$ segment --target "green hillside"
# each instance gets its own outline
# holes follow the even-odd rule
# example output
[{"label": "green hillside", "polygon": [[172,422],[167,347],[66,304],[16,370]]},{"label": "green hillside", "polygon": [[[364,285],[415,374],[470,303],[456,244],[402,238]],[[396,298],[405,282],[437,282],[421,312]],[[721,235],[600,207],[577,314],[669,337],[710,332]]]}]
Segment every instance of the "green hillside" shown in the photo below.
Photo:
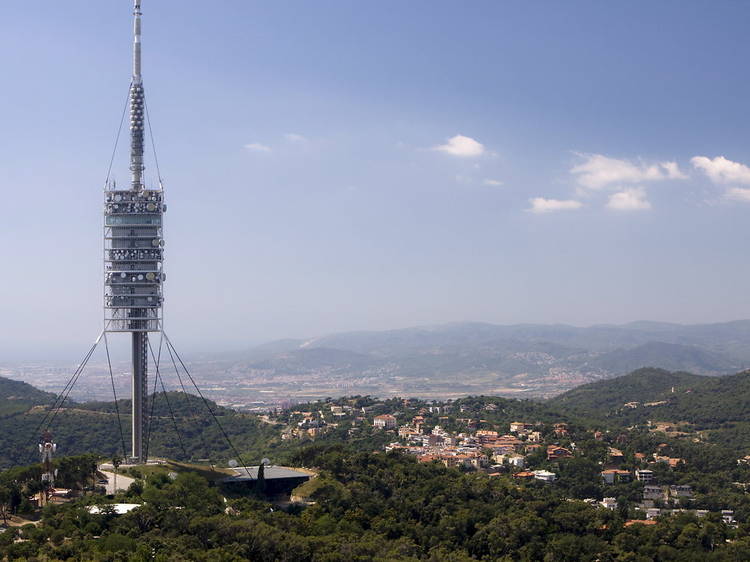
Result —
[{"label": "green hillside", "polygon": [[[606,421],[610,427],[628,427],[639,424],[669,422],[674,428],[692,438],[704,440],[738,452],[746,451],[750,446],[750,371],[719,377],[705,377],[684,373],[674,373],[657,369],[641,369],[628,375],[581,386],[565,393],[549,401],[550,405],[582,416]],[[630,408],[625,403],[632,403]]]},{"label": "green hillside", "polygon": [[55,398],[54,394],[42,391],[27,383],[0,377],[0,417],[17,414],[26,411],[31,407],[35,405],[44,405],[52,403]]},{"label": "green hillside", "polygon": [[54,394],[42,391],[27,383],[0,377],[0,400],[10,400],[36,404],[44,404],[49,403],[56,398]]},{"label": "green hillside", "polygon": [[693,388],[705,382],[720,380],[682,372],[671,372],[663,369],[643,368],[623,376],[579,386],[548,401],[550,405],[565,408],[571,408],[594,415],[610,415],[614,411],[622,408],[625,403],[657,401],[672,393],[673,387],[676,393]]},{"label": "green hillside", "polygon": [[[154,405],[149,447],[151,455],[185,461],[210,458],[213,462],[224,462],[236,456],[227,443],[222,433],[209,414],[200,398],[171,391],[168,405],[162,394],[158,395]],[[55,419],[51,429],[60,454],[67,456],[94,453],[110,456],[116,453],[122,454],[122,442],[114,403],[66,404]],[[5,409],[7,413],[2,420],[3,430],[0,434],[0,468],[32,462],[36,459],[36,444],[40,436],[38,429],[47,411],[44,407],[30,408],[29,402],[17,402],[23,406],[13,411],[14,400],[3,398],[0,402],[0,410]],[[247,462],[257,462],[259,455],[272,455],[278,446],[282,446],[277,430],[261,422],[257,416],[244,415],[218,406],[208,401],[221,424],[242,454],[249,455]],[[119,404],[120,418],[127,448],[130,434],[130,400],[121,400]]]}]

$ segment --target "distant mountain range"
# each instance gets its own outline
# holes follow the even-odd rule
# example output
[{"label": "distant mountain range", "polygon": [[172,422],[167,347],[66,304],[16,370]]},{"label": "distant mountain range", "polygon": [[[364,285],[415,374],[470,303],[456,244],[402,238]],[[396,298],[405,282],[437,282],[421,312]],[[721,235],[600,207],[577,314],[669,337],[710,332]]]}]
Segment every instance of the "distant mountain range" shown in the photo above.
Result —
[{"label": "distant mountain range", "polygon": [[[507,326],[479,323],[460,323],[375,332],[349,332],[302,340],[277,340],[239,353],[194,354],[188,358],[191,371],[208,396],[220,404],[240,409],[262,409],[293,401],[306,401],[341,395],[405,396],[439,400],[469,395],[488,395],[510,397],[549,398],[583,384],[608,379],[646,366],[709,376],[735,373],[750,367],[750,320],[717,324],[685,325],[651,322],[583,327],[527,324]],[[45,370],[7,369],[3,373],[49,389],[62,389],[69,373],[58,374],[53,381]],[[79,399],[111,400],[106,365],[93,375],[99,383],[87,387],[85,394],[76,389]],[[162,371],[169,389],[181,388],[170,368]],[[126,379],[119,378],[119,392],[127,393]]]},{"label": "distant mountain range", "polygon": [[352,391],[384,395],[398,394],[433,397],[483,393],[501,395],[551,396],[583,383],[610,378],[646,366],[713,376],[741,371],[750,361],[750,320],[716,324],[684,325],[653,322],[639,322],[622,325],[598,325],[584,328],[565,325],[519,325],[505,326],[481,323],[460,323],[375,332],[349,332],[305,340],[283,340],[252,348],[236,360],[233,371],[262,372],[266,380],[313,377],[346,384]]}]

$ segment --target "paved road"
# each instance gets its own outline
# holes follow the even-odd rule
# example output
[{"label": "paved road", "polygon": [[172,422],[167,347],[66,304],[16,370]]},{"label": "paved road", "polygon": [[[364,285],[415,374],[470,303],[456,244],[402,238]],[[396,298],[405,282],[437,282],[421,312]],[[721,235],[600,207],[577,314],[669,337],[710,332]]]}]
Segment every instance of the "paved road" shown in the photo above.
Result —
[{"label": "paved road", "polygon": [[[105,487],[107,495],[112,495],[116,493],[115,488],[115,476],[114,472],[99,470],[109,481]],[[133,478],[125,476],[121,474],[117,474],[116,480],[117,490],[120,490],[124,491],[128,489],[131,484],[135,481]]]}]

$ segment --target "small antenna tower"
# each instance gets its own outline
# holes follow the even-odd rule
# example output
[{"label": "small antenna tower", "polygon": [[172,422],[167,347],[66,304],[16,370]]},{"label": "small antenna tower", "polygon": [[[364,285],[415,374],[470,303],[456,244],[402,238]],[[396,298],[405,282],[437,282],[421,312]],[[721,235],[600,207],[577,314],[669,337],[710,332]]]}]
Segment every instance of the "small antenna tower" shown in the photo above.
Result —
[{"label": "small antenna tower", "polygon": [[40,506],[47,504],[54,488],[54,480],[57,475],[57,470],[53,468],[53,456],[56,451],[57,445],[52,442],[52,435],[49,431],[45,431],[38,446],[43,470],[41,477],[42,488],[39,494],[40,502]]}]

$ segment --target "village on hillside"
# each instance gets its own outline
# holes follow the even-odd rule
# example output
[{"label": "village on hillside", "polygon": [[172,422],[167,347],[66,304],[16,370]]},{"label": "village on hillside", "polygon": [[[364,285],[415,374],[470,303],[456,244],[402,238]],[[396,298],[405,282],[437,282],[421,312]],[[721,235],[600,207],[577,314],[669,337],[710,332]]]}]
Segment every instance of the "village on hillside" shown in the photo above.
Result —
[{"label": "village on hillside", "polygon": [[[274,418],[289,422],[282,435],[283,440],[317,439],[345,428],[348,438],[370,436],[372,441],[382,442],[381,450],[414,456],[421,463],[437,463],[464,471],[478,471],[492,478],[501,477],[511,478],[520,485],[551,485],[570,490],[576,468],[585,465],[591,497],[580,497],[581,485],[576,490],[575,498],[604,509],[620,509],[627,513],[631,524],[653,524],[658,517],[688,512],[700,517],[717,512],[727,525],[736,525],[735,512],[727,506],[703,506],[702,496],[689,482],[692,473],[689,460],[674,453],[669,424],[654,423],[645,428],[631,428],[616,432],[582,427],[560,419],[499,421],[508,416],[502,399],[480,397],[440,403],[397,399],[383,401],[347,399],[329,400],[308,405],[308,409],[296,407]],[[746,465],[750,460],[749,456],[735,462]],[[747,484],[733,483],[742,489]],[[659,436],[671,442],[659,442]],[[589,477],[595,471],[595,483]]]}]

